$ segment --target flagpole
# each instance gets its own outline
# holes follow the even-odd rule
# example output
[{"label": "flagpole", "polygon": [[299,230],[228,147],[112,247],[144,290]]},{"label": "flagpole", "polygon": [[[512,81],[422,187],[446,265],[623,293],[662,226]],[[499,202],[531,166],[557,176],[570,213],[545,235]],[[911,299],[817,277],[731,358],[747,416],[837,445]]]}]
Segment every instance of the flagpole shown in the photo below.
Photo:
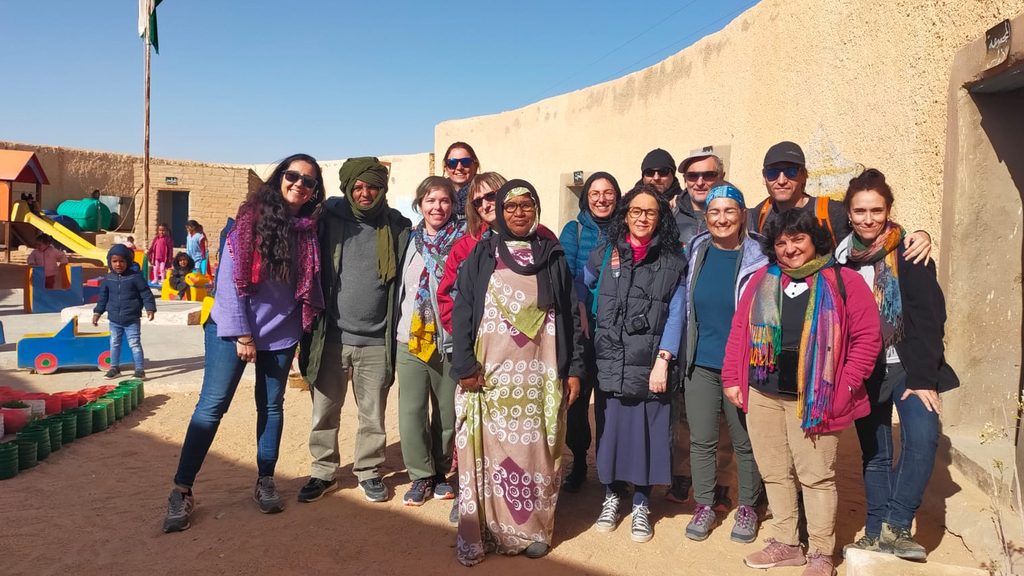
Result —
[{"label": "flagpole", "polygon": [[144,60],[144,141],[143,170],[143,188],[144,194],[143,207],[144,219],[143,244],[148,247],[150,236],[150,212],[149,207],[150,185],[150,152],[149,148],[150,134],[150,41],[148,32],[144,40],[145,53]]}]

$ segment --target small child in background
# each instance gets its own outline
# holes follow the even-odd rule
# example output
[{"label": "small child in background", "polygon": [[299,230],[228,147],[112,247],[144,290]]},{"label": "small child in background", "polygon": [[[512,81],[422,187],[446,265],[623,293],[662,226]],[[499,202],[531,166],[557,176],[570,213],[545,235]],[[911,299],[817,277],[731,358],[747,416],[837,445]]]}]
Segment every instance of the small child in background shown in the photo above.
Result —
[{"label": "small child in background", "polygon": [[128,236],[125,242],[121,243],[123,245],[134,251],[138,249],[135,244],[133,236]]},{"label": "small child in background", "polygon": [[35,241],[35,248],[29,255],[27,259],[28,266],[44,266],[44,285],[46,289],[53,289],[55,286],[57,273],[60,265],[68,265],[68,260],[66,254],[59,249],[53,246],[53,238],[46,234],[40,234]]},{"label": "small child in background", "polygon": [[193,260],[195,264],[197,273],[203,271],[199,268],[208,256],[207,243],[203,228],[196,220],[188,220],[186,223],[186,229],[188,233],[186,248],[187,253]]},{"label": "small child in background", "polygon": [[173,241],[169,235],[169,227],[166,223],[158,226],[156,237],[152,241],[149,249],[147,255],[150,265],[150,283],[158,285],[161,285],[166,275],[167,268],[172,265],[173,251]]},{"label": "small child in background", "polygon": [[172,288],[178,291],[179,300],[184,300],[188,291],[188,286],[186,282],[187,275],[193,272],[195,265],[194,261],[186,252],[179,252],[175,257],[174,264],[169,279],[169,283]]},{"label": "small child in background", "polygon": [[145,378],[144,365],[144,355],[141,343],[141,315],[144,307],[148,318],[152,322],[156,311],[155,299],[138,266],[133,260],[133,252],[123,245],[118,244],[110,248],[107,258],[111,272],[106,275],[101,285],[92,323],[95,327],[103,313],[107,313],[110,330],[110,341],[111,367],[105,375],[106,380],[119,378],[121,374],[119,369],[122,341],[127,335],[128,344],[131,349],[134,363],[134,378],[141,379]]}]

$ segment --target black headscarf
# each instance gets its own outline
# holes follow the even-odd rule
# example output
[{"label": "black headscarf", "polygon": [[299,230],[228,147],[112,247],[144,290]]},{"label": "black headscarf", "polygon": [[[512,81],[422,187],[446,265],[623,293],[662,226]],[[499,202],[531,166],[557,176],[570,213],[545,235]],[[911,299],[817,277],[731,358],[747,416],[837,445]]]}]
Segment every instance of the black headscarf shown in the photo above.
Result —
[{"label": "black headscarf", "polygon": [[579,206],[580,211],[589,213],[593,220],[602,228],[614,219],[615,213],[614,208],[610,215],[604,218],[598,218],[590,209],[588,195],[590,189],[593,183],[598,179],[605,179],[609,181],[613,187],[616,195],[615,202],[615,206],[617,207],[622,197],[622,193],[619,185],[616,179],[610,174],[606,172],[595,172],[584,182],[583,191],[580,197]]},{"label": "black headscarf", "polygon": [[[498,233],[489,240],[491,250],[496,249],[501,260],[509,269],[518,274],[526,276],[536,276],[538,284],[538,307],[542,308],[551,305],[554,301],[548,266],[550,260],[556,255],[563,252],[559,242],[538,235],[536,231],[539,225],[540,213],[540,199],[533,185],[524,180],[514,179],[501,186],[496,195],[496,221]],[[536,224],[527,236],[517,236],[512,233],[505,220],[504,204],[510,193],[524,188],[536,205]],[[513,257],[507,245],[507,241],[526,241],[530,243],[533,255],[533,264],[523,266]]]}]

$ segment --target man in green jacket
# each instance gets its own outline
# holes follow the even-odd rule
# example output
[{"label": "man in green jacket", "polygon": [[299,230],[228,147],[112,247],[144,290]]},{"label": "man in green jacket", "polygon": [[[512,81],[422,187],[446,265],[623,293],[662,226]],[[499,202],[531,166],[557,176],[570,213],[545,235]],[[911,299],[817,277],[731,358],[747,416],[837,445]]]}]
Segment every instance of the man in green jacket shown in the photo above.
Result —
[{"label": "man in green jacket", "polygon": [[357,403],[359,423],[355,446],[353,471],[368,502],[380,502],[388,500],[388,490],[380,478],[379,467],[384,461],[386,441],[384,419],[388,393],[395,374],[394,295],[401,279],[397,278],[398,263],[408,244],[411,222],[398,211],[389,207],[386,200],[388,170],[374,157],[348,159],[339,170],[343,196],[325,201],[318,223],[322,264],[321,276],[327,309],[314,321],[312,333],[306,335],[300,346],[299,365],[302,375],[310,385],[313,401],[309,447],[313,460],[310,479],[299,491],[298,502],[312,502],[320,499],[325,492],[337,488],[336,472],[340,464],[338,438],[341,410],[346,396],[351,368],[353,394]]}]

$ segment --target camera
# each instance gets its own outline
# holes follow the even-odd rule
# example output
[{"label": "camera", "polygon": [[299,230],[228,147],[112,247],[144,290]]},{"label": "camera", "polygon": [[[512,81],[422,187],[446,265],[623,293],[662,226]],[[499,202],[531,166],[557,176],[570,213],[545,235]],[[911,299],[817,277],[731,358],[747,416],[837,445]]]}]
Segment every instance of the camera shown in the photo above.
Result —
[{"label": "camera", "polygon": [[626,319],[625,326],[626,333],[629,335],[634,335],[644,333],[648,331],[650,327],[646,314],[636,314]]}]

